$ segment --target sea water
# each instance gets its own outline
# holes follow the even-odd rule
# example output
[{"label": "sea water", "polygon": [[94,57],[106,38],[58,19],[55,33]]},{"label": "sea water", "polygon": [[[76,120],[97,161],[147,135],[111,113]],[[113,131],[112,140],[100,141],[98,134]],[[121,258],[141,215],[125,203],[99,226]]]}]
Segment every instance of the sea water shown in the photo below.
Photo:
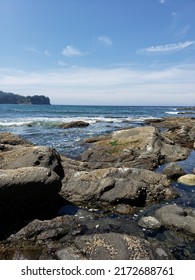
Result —
[{"label": "sea water", "polygon": [[[41,145],[53,147],[58,151],[73,158],[77,158],[82,152],[86,148],[83,144],[83,140],[90,137],[109,133],[115,130],[143,125],[145,119],[160,118],[177,114],[177,107],[143,106],[76,106],[54,105],[8,105],[0,104],[0,130],[1,132],[5,131],[14,133],[23,137],[37,145]],[[84,128],[73,128],[67,129],[59,128],[58,126],[63,123],[68,123],[74,121],[84,121],[89,123],[89,126]]]}]

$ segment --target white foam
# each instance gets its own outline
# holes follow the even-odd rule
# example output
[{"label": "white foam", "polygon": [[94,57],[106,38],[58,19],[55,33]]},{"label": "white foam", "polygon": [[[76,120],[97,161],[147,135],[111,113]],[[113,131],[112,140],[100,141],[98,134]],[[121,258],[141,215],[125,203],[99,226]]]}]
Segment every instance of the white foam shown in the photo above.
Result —
[{"label": "white foam", "polygon": [[164,112],[167,114],[178,114],[180,112],[176,111],[176,112],[169,111]]}]

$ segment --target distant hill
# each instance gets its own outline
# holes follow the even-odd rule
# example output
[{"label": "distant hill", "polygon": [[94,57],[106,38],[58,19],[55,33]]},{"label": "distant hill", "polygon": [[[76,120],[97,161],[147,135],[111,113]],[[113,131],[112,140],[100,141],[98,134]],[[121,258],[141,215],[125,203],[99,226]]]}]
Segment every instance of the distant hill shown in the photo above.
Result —
[{"label": "distant hill", "polygon": [[2,91],[0,91],[0,104],[25,104],[42,105],[50,105],[50,100],[49,98],[44,96],[45,95],[24,96],[18,95],[19,94],[10,93],[6,93]]}]

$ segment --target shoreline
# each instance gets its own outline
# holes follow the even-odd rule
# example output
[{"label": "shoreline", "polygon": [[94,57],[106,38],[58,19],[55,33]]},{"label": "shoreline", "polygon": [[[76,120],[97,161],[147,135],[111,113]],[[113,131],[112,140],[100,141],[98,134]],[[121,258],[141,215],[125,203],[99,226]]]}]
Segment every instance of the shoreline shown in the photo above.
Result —
[{"label": "shoreline", "polygon": [[[179,239],[182,246],[186,248],[179,258],[190,259],[190,247],[193,241],[193,220],[191,232],[187,232],[182,226],[189,218],[194,220],[189,205],[173,207],[177,202],[177,186],[173,185],[173,180],[165,174],[159,174],[153,171],[158,164],[173,162],[189,158],[189,149],[193,151],[195,136],[193,128],[194,118],[168,118],[156,122],[150,119],[150,126],[147,124],[139,128],[131,128],[112,133],[112,137],[104,139],[98,138],[94,139],[89,149],[83,153],[82,161],[77,161],[58,154],[53,149],[34,146],[19,137],[8,135],[0,142],[1,154],[1,175],[13,169],[21,179],[21,172],[39,172],[40,180],[37,181],[37,186],[42,189],[41,193],[34,190],[33,193],[35,200],[29,208],[21,200],[16,209],[18,214],[22,216],[24,220],[28,220],[27,225],[23,220],[17,222],[14,229],[13,225],[9,229],[9,233],[4,232],[5,238],[0,243],[0,258],[14,258],[15,249],[19,250],[19,256],[28,258],[39,259],[45,250],[45,258],[51,257],[47,245],[52,247],[54,259],[69,259],[73,258],[82,259],[94,259],[96,250],[93,246],[94,238],[101,240],[106,243],[111,242],[120,258],[121,254],[115,243],[118,239],[126,246],[124,234],[128,235],[131,242],[135,242],[151,252],[144,255],[140,253],[140,259],[179,259],[178,253],[172,254],[170,249],[176,245],[171,244],[171,238]],[[167,224],[164,219],[165,210],[174,216],[179,211],[187,211],[186,219],[179,224]],[[11,191],[13,187],[11,182],[9,192],[2,193],[0,188],[0,198],[4,195],[12,208]],[[151,239],[151,235],[164,237],[164,232],[169,233],[168,246],[157,238]],[[30,189],[30,195],[34,184],[31,177],[31,183],[25,178],[25,183]],[[4,227],[8,226],[14,216],[11,212],[8,220],[4,220]],[[91,253],[85,251],[86,241],[92,245]],[[0,214],[8,211],[2,207],[6,202],[1,200]],[[134,256],[128,251],[124,259],[130,259]],[[59,257],[61,245],[63,244],[63,257]],[[131,182],[134,190],[130,191],[127,182]],[[20,212],[21,207],[27,210],[24,216]],[[31,247],[32,243],[37,249],[37,256]],[[36,203],[37,195],[40,199],[38,209]],[[129,225],[124,226],[124,220],[130,220]],[[185,236],[185,242],[181,243],[181,236]],[[158,254],[158,247],[163,251],[162,255]],[[145,217],[150,217],[150,221],[143,221]],[[52,190],[50,195],[47,190],[48,186]],[[72,240],[72,248],[67,244]],[[45,184],[41,176],[45,176]],[[157,132],[160,127],[165,129]],[[107,251],[107,257],[112,255]],[[45,172],[49,168],[51,173]],[[192,185],[189,190],[194,190]],[[112,242],[107,240],[112,237]],[[20,180],[17,184],[23,184]],[[166,210],[166,206],[172,207]],[[145,237],[147,242],[143,243]],[[59,187],[56,188],[56,181]],[[187,195],[186,200],[191,196]],[[100,208],[96,209],[99,203]],[[67,223],[71,225],[69,229]]]}]

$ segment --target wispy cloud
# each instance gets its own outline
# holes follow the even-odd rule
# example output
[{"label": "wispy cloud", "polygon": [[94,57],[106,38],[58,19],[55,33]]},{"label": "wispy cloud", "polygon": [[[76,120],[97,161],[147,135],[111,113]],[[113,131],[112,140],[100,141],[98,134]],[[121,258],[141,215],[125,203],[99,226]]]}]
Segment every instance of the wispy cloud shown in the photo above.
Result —
[{"label": "wispy cloud", "polygon": [[195,41],[188,41],[184,42],[180,42],[176,44],[169,44],[153,46],[139,50],[138,53],[158,54],[163,54],[167,53],[180,51],[194,44],[195,44]]},{"label": "wispy cloud", "polygon": [[66,46],[63,50],[62,53],[62,54],[67,57],[81,56],[86,55],[86,52],[83,52],[71,45]]},{"label": "wispy cloud", "polygon": [[46,49],[44,52],[45,55],[49,57],[51,57],[51,56],[50,52]]},{"label": "wispy cloud", "polygon": [[101,36],[97,37],[98,42],[99,42],[104,45],[108,47],[112,46],[113,43],[111,39],[107,36]]}]

